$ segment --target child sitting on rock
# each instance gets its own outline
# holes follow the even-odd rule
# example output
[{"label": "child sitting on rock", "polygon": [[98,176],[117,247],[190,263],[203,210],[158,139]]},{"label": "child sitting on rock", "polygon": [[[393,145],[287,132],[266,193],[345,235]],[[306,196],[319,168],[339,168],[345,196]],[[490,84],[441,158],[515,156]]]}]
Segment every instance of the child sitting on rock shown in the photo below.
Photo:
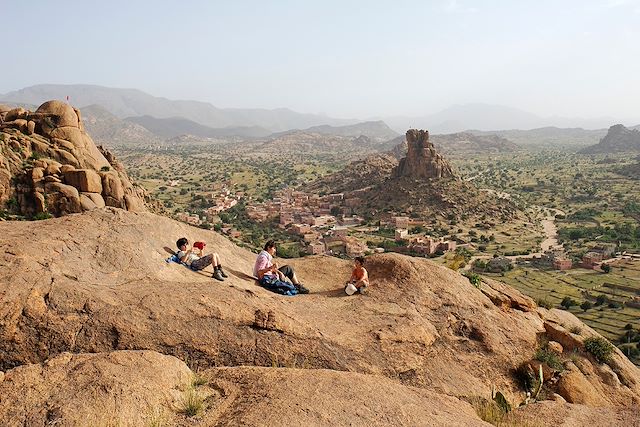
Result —
[{"label": "child sitting on rock", "polygon": [[355,258],[354,263],[354,268],[350,280],[346,284],[345,291],[348,295],[352,295],[356,292],[363,294],[365,293],[369,284],[368,272],[364,267],[364,257],[359,256]]},{"label": "child sitting on rock", "polygon": [[194,247],[198,250],[198,255],[194,253],[193,248],[189,248],[188,240],[183,237],[176,242],[179,251],[176,255],[180,261],[195,271],[199,271],[210,265],[214,265],[214,271],[212,277],[217,280],[222,281],[229,276],[222,269],[219,255],[215,253],[204,255],[204,246],[207,245],[203,242],[198,242],[194,243]]}]

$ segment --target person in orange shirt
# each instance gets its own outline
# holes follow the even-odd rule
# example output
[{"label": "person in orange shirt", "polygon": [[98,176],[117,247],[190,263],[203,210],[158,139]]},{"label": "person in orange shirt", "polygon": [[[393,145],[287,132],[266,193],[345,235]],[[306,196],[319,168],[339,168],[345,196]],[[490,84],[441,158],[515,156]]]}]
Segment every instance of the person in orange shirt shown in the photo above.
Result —
[{"label": "person in orange shirt", "polygon": [[[361,294],[365,293],[367,288],[369,285],[368,271],[364,268],[364,257],[355,257],[354,268],[350,280],[346,284],[345,292],[346,292],[350,295],[354,293],[353,287],[355,287],[355,290]],[[350,294],[349,289],[353,290]]]}]

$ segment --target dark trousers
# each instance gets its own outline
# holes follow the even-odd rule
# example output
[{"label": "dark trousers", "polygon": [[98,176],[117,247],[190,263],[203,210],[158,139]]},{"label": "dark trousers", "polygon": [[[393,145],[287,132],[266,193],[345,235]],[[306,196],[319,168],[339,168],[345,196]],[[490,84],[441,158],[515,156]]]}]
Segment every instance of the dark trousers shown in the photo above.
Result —
[{"label": "dark trousers", "polygon": [[203,257],[199,258],[199,259],[192,262],[190,266],[191,268],[192,269],[197,271],[202,270],[209,265],[213,263],[213,256],[212,254],[208,254]]},{"label": "dark trousers", "polygon": [[277,269],[281,272],[293,283],[294,271],[294,270],[291,266],[287,265],[285,265]]}]

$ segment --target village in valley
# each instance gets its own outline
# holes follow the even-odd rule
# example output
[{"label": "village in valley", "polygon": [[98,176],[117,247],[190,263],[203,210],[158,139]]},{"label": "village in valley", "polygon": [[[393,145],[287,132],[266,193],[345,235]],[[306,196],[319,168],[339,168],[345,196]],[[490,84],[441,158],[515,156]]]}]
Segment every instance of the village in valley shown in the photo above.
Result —
[{"label": "village in valley", "polygon": [[[386,250],[381,247],[370,248],[363,240],[351,235],[355,233],[377,233],[381,228],[394,230],[393,239],[399,244],[394,247],[394,251],[429,256],[455,250],[456,241],[434,238],[422,233],[410,235],[409,230],[424,226],[424,221],[404,216],[396,216],[388,215],[375,226],[368,226],[364,218],[353,213],[353,208],[363,202],[355,191],[347,196],[343,193],[319,195],[287,188],[277,191],[272,199],[264,202],[249,202],[246,206],[246,211],[249,218],[258,223],[275,221],[279,228],[298,238],[303,242],[306,254],[313,255],[325,254],[334,255],[342,255],[352,258]],[[199,225],[217,219],[220,213],[236,205],[242,193],[232,194],[226,187],[214,200],[215,205],[204,210],[204,217],[183,212],[176,213],[176,219],[195,225]],[[243,234],[230,224],[221,224],[220,230],[231,237],[238,239]]]}]

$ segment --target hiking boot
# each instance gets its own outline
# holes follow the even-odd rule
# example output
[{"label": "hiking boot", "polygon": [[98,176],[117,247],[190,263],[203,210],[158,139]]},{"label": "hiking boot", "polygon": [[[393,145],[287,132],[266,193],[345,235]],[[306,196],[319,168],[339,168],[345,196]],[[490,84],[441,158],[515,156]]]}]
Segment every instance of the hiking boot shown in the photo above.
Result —
[{"label": "hiking boot", "polygon": [[228,275],[223,271],[222,267],[219,267],[218,270],[223,278],[228,278]]},{"label": "hiking boot", "polygon": [[299,294],[308,294],[309,292],[309,290],[301,284],[300,283],[296,285],[295,286]]},{"label": "hiking boot", "polygon": [[224,279],[220,271],[216,269],[213,274],[212,277],[217,280],[220,281],[224,281]]}]

